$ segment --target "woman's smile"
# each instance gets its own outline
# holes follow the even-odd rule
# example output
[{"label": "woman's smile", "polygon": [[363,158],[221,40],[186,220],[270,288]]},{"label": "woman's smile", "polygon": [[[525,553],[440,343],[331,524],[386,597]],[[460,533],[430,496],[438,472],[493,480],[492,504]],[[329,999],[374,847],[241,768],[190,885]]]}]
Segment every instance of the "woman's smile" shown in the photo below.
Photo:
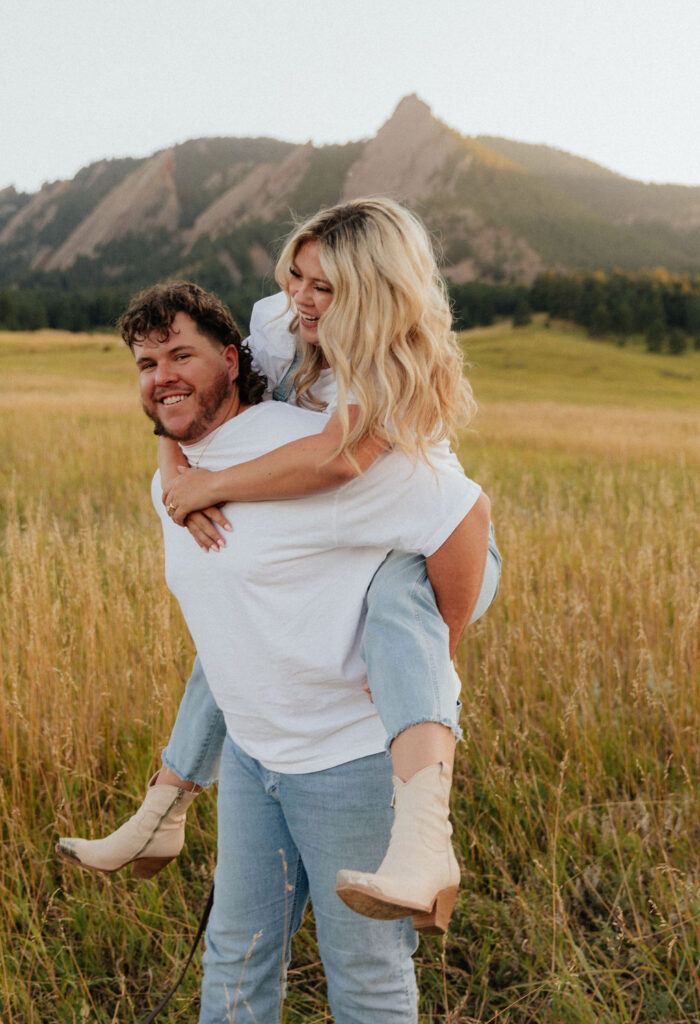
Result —
[{"label": "woman's smile", "polygon": [[323,314],[329,307],[333,299],[333,289],[320,262],[317,242],[308,242],[300,247],[290,269],[289,292],[299,315],[299,328],[302,339],[310,344],[319,344],[318,325]]}]

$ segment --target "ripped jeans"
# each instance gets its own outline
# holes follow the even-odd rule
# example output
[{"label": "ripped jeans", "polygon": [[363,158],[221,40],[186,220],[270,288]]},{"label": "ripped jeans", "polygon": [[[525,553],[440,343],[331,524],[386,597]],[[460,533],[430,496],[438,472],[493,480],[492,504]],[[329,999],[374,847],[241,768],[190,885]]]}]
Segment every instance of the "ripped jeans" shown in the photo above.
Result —
[{"label": "ripped jeans", "polygon": [[[367,613],[361,647],[375,706],[389,738],[387,745],[404,729],[421,722],[437,722],[448,726],[459,736],[457,695],[459,691],[459,682],[449,656],[448,629],[437,608],[423,556],[392,550],[375,573],[367,593]],[[222,747],[226,732],[224,718],[214,701],[198,656],[183,696],[168,744],[162,753],[163,762],[181,777],[205,787],[217,780]],[[500,577],[501,558],[491,526],[485,571],[480,594],[470,622],[474,622],[485,612],[496,596]]]}]

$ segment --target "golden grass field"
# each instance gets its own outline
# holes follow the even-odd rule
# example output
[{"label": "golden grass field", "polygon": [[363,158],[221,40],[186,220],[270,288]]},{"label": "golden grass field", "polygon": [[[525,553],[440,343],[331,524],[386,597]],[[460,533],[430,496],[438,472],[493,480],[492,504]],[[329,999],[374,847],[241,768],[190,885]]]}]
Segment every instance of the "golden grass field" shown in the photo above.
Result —
[{"label": "golden grass field", "polygon": [[[461,644],[465,739],[460,753],[453,809],[464,882],[448,938],[422,940],[417,957],[422,994],[421,1021],[571,1024],[700,1022],[700,703],[699,644],[700,352],[673,359],[591,341],[575,330],[534,325],[517,331],[503,325],[471,332],[464,338],[481,414],[459,449],[466,469],[489,493],[505,567],[498,601]],[[115,335],[0,334],[0,558],[1,704],[0,1019],[5,1024],[139,1021],[174,979],[208,887],[215,856],[214,805],[208,794],[197,801],[184,854],[151,882],[77,872],[51,853],[58,834],[101,835],[134,810],[169,730],[192,655],[190,637],[163,583],[159,531],[147,491],[155,459],[154,441],[139,406],[132,360]],[[285,1021],[290,1024],[330,1021],[312,928],[306,924],[295,941]],[[193,1021],[199,977],[195,967],[159,1021]]]}]

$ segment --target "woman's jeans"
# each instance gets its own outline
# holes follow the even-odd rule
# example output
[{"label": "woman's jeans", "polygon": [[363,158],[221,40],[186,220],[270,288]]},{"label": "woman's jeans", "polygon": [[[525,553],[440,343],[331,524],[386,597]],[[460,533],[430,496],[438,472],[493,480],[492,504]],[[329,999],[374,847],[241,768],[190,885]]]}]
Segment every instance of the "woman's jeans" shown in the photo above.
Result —
[{"label": "woman's jeans", "polygon": [[[394,551],[390,553],[374,575],[367,594],[367,613],[361,647],[373,700],[390,742],[407,727],[423,722],[436,722],[449,726],[459,737],[456,677],[449,655],[449,631],[437,608],[423,556]],[[206,787],[218,778],[221,749],[226,732],[223,716],[214,701],[200,663],[196,658],[167,747],[163,750],[162,761],[182,778]],[[501,559],[491,527],[485,572],[480,594],[470,622],[479,618],[495,598],[499,583]]]},{"label": "woman's jeans", "polygon": [[412,957],[418,942],[409,919],[379,922],[357,914],[344,905],[334,891],[337,871],[349,862],[361,870],[375,871],[388,845],[393,817],[391,765],[383,753],[372,755],[321,771],[303,774],[281,774],[269,771],[226,738],[223,747],[218,795],[218,856],[215,877],[215,900],[206,934],[200,1024],[216,1024],[233,1019],[238,1024],[278,1024],[291,938],[298,929],[309,896],[313,906],[318,944],[326,975],[330,1007],[337,1024],[416,1024],[417,996]]}]

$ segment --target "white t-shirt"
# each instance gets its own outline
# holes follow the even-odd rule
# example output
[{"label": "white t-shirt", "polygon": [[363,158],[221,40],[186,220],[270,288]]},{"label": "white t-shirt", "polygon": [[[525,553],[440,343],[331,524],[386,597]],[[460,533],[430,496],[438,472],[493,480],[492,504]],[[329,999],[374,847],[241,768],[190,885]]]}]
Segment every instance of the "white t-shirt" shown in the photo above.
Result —
[{"label": "white t-shirt", "polygon": [[282,380],[294,357],[295,351],[295,339],[288,329],[293,317],[293,311],[287,309],[287,296],[283,291],[255,302],[252,310],[250,322],[250,336],[246,340],[253,357],[254,367],[267,378],[266,398],[271,398],[273,390]]},{"label": "white t-shirt", "polygon": [[[246,340],[252,354],[255,368],[267,378],[267,386],[264,398],[271,399],[274,389],[281,383],[295,355],[295,337],[288,331],[294,313],[287,309],[287,296],[283,291],[255,302],[251,314],[251,336]],[[327,403],[327,413],[331,414],[337,403],[337,387],[333,370],[326,369],[321,371],[311,390],[314,399]],[[295,404],[295,393],[292,387],[287,400]],[[352,405],[353,397],[350,392],[347,399]]]},{"label": "white t-shirt", "polygon": [[[212,691],[234,741],[271,770],[290,773],[318,771],[382,750],[387,735],[363,687],[366,670],[358,651],[365,613],[365,595],[373,574],[391,548],[432,555],[468,513],[480,494],[480,487],[438,452],[435,471],[421,460],[414,463],[397,453],[383,454],[366,473],[338,489],[302,499],[229,504],[223,509],[233,528],[222,552],[206,554],[186,531],[172,523],[162,504],[159,474],[153,480],[153,501],[163,526],[167,583],[181,606]],[[257,457],[292,440],[319,432],[323,420],[315,413],[279,402],[264,402],[234,417],[200,442],[183,448],[189,460],[214,471]]]}]

